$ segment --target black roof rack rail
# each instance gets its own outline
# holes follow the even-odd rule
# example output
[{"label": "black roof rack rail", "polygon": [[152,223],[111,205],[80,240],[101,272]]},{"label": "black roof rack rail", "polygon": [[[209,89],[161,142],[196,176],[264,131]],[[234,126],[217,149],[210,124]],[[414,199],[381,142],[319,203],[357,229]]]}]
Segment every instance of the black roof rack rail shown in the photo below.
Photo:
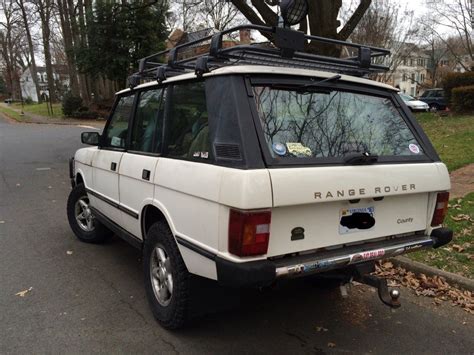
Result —
[{"label": "black roof rack rail", "polygon": [[[345,74],[360,76],[365,76],[372,73],[387,71],[389,68],[381,64],[376,64],[377,59],[390,55],[390,50],[333,39],[309,35],[286,28],[259,26],[261,25],[241,25],[199,39],[182,44],[170,49],[159,52],[143,58],[139,62],[139,71],[131,76],[129,80],[131,88],[135,86],[142,80],[156,80],[160,82],[172,76],[193,72],[200,76],[216,68],[228,66],[248,64],[322,70]],[[223,47],[223,37],[239,30],[256,30],[273,39],[274,45],[266,43],[250,44],[238,44],[228,47]],[[321,44],[342,46],[350,48],[351,52],[358,54],[347,58],[334,57],[305,52],[305,46],[309,41]],[[205,53],[195,54],[196,50],[202,47],[209,46]]]}]

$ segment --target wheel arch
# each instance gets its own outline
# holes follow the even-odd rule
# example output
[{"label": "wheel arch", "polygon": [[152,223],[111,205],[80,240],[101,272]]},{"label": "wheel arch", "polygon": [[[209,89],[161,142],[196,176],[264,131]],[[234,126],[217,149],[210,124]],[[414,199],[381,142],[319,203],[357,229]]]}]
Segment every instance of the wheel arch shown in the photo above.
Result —
[{"label": "wheel arch", "polygon": [[81,172],[79,172],[76,174],[75,181],[77,185],[80,184],[85,184],[85,181]]},{"label": "wheel arch", "polygon": [[170,223],[169,217],[157,206],[153,204],[148,204],[143,207],[141,214],[141,232],[143,240],[146,240],[146,235],[150,227],[155,223],[161,221],[165,222],[169,227],[174,237],[175,233],[172,223]]}]

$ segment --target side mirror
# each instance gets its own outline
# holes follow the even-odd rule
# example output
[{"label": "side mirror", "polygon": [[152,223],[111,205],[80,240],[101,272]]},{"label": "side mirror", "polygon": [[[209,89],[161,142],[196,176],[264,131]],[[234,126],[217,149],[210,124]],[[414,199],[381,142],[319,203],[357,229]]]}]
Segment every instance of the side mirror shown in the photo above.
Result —
[{"label": "side mirror", "polygon": [[83,132],[81,135],[81,142],[84,144],[88,145],[97,146],[99,145],[100,137],[99,133],[97,132]]}]

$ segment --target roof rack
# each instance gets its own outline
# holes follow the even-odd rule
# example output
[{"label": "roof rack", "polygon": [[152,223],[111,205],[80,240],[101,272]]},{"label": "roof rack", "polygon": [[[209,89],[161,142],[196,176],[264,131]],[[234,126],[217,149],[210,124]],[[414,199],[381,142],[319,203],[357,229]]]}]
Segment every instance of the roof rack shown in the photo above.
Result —
[{"label": "roof rack", "polygon": [[[376,59],[391,55],[389,50],[327,38],[309,35],[288,28],[270,27],[255,25],[242,25],[201,38],[143,58],[139,62],[139,71],[128,78],[131,88],[137,85],[143,80],[156,80],[160,82],[170,77],[194,71],[198,77],[217,68],[236,65],[260,65],[299,68],[329,71],[344,74],[363,76],[373,73],[388,71],[388,67],[375,63]],[[239,44],[229,47],[223,47],[223,36],[242,30],[256,30],[272,40],[275,44]],[[330,45],[343,46],[349,48],[348,52],[356,54],[354,56],[342,58],[319,55],[305,52],[305,44],[309,41]],[[199,55],[195,55],[196,48],[204,48],[208,45],[208,49]]]}]

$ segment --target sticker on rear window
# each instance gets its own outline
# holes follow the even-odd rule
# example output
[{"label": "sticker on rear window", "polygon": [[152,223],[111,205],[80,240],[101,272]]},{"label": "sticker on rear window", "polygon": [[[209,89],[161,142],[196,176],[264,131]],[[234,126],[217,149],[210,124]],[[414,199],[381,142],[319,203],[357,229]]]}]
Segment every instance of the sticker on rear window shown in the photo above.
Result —
[{"label": "sticker on rear window", "polygon": [[420,152],[420,148],[415,144],[411,144],[409,145],[409,149],[412,153],[416,154],[419,154]]},{"label": "sticker on rear window", "polygon": [[304,146],[303,144],[299,143],[286,143],[289,153],[297,157],[310,157],[312,156],[312,152],[310,148]]},{"label": "sticker on rear window", "polygon": [[272,146],[273,150],[277,155],[281,156],[285,156],[287,152],[286,146],[284,144],[280,143],[274,143]]}]

